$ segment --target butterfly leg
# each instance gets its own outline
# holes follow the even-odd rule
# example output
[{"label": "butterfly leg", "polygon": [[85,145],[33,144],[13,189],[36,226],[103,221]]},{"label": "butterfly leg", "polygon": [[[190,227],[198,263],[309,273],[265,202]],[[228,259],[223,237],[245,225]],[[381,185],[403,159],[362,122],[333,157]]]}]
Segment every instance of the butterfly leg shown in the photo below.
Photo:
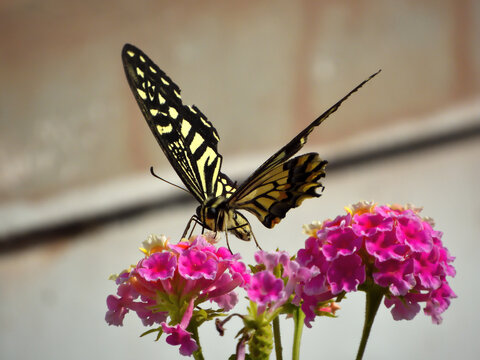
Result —
[{"label": "butterfly leg", "polygon": [[225,231],[225,235],[227,247],[231,254],[233,254],[233,253],[230,246],[228,236],[228,231]]},{"label": "butterfly leg", "polygon": [[[196,218],[194,221],[194,224],[190,232],[189,237],[189,239],[192,235],[197,224],[198,224],[198,220]],[[203,229],[202,232],[203,234]]]},{"label": "butterfly leg", "polygon": [[[193,215],[188,222],[186,227],[182,235],[182,238],[186,238],[187,233],[190,228],[192,222],[194,222],[194,224],[190,233],[189,237],[191,237],[192,234],[196,225],[201,223],[197,216],[198,215]],[[203,231],[202,229],[202,233],[203,235]]]},{"label": "butterfly leg", "polygon": [[223,233],[224,231],[225,235],[227,247],[231,254],[233,255],[233,253],[230,246],[228,236],[228,231],[229,229],[227,228],[227,224],[225,221],[224,226]]},{"label": "butterfly leg", "polygon": [[255,235],[254,234],[252,229],[251,234],[252,236],[257,248],[260,250],[263,250],[260,246],[256,239]]}]

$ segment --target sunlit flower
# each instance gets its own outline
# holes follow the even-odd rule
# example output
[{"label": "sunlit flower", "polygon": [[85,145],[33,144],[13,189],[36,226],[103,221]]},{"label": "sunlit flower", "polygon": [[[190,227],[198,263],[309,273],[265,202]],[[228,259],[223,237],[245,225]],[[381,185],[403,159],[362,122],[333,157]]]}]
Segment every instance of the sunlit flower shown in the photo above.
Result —
[{"label": "sunlit flower", "polygon": [[[237,287],[245,285],[250,276],[245,265],[239,261],[239,255],[232,255],[228,249],[215,247],[210,240],[202,236],[193,237],[188,241],[182,241],[177,244],[170,244],[165,237],[150,236],[141,250],[146,256],[136,265],[116,276],[117,294],[106,297],[108,310],[105,318],[108,324],[122,326],[125,315],[133,310],[146,326],[159,324],[157,331],[167,334],[166,341],[172,345],[179,345],[180,354],[190,356],[199,347],[192,337],[191,326],[198,326],[191,322],[198,310],[193,308],[206,301],[214,302],[222,309],[228,311],[238,302],[238,296],[234,291]],[[209,320],[208,313],[203,310],[202,314],[208,314],[201,321]]]},{"label": "sunlit flower", "polygon": [[434,323],[441,323],[441,313],[447,309],[452,298],[457,297],[449,286],[446,277],[455,275],[455,270],[451,264],[453,259],[441,242],[442,233],[434,230],[432,221],[419,216],[421,209],[408,206],[378,206],[372,203],[359,203],[347,208],[347,215],[339,216],[334,220],[307,226],[306,231],[310,237],[306,240],[305,247],[297,252],[297,260],[300,265],[318,270],[318,274],[302,285],[297,294],[303,299],[302,308],[305,314],[307,327],[316,316],[318,303],[334,296],[360,289],[366,291],[365,285],[370,281],[384,289],[385,305],[392,308],[392,314],[395,320],[411,319],[420,311],[420,302],[425,302],[424,312],[432,317]]}]

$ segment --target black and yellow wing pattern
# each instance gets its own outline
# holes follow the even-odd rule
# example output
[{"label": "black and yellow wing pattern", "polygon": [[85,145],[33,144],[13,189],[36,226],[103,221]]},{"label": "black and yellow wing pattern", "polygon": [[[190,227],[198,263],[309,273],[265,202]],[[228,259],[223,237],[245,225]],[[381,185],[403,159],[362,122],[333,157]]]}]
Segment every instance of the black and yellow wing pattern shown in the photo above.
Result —
[{"label": "black and yellow wing pattern", "polygon": [[372,75],[361,83],[320,116],[265,162],[237,188],[232,180],[221,172],[222,157],[217,150],[219,136],[212,124],[196,106],[183,105],[179,87],[144,53],[133,45],[125,44],[122,53],[122,58],[125,71],[130,87],[150,128],[167,158],[189,191],[200,203],[196,212],[197,220],[205,227],[214,231],[226,231],[231,232],[242,240],[250,240],[252,233],[248,220],[236,210],[245,210],[255,215],[266,227],[271,228],[283,219],[289,210],[299,206],[305,198],[321,196],[316,189],[324,190],[320,180],[325,176],[326,161],[322,160],[317,153],[308,153],[292,158],[305,144],[309,134],[340,106],[344,101],[378,73]]}]

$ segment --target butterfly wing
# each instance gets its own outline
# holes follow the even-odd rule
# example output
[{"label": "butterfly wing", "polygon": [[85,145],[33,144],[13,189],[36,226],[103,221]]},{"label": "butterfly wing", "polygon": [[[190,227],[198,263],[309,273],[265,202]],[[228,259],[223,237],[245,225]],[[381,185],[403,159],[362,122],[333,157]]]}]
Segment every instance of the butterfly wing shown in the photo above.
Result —
[{"label": "butterfly wing", "polygon": [[325,167],[327,162],[320,159],[318,155],[314,153],[306,154],[290,159],[295,154],[303,147],[314,128],[320,124],[340,107],[345,100],[380,72],[380,70],[363,81],[335,104],[316,119],[288,143],[273,155],[256,170],[236,191],[229,199],[230,208],[244,209],[254,214],[266,227],[271,228],[282,219],[291,208],[298,207],[306,198],[321,196],[315,190],[323,187],[320,181],[325,175]]},{"label": "butterfly wing", "polygon": [[182,181],[196,199],[201,202],[210,196],[214,196],[218,194],[231,194],[235,190],[234,183],[225,175],[220,172],[223,157],[216,151],[219,138],[217,131],[197,107],[183,105],[179,87],[146,55],[141,50],[127,43],[122,50],[122,57],[125,73],[134,96],[151,130],[170,163],[177,173]]},{"label": "butterfly wing", "polygon": [[[233,203],[233,208],[246,210],[252,213],[268,228],[272,228],[284,218],[286,214],[291,208],[297,207],[307,198],[321,196],[316,191],[317,188],[324,190],[320,180],[325,176],[325,171],[326,161],[322,161],[316,153],[308,153],[293,158],[277,165],[257,177],[254,182],[250,183],[251,191],[247,192]],[[236,193],[232,196],[236,197]]]}]

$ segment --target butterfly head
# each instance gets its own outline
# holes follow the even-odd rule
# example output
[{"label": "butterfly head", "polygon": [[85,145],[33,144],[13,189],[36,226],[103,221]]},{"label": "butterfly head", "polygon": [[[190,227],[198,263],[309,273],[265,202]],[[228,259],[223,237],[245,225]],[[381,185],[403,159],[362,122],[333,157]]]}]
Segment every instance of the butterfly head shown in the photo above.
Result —
[{"label": "butterfly head", "polygon": [[215,197],[207,198],[201,205],[197,207],[196,212],[197,216],[205,227],[213,231],[227,231],[232,233],[241,240],[249,241],[251,237],[251,229],[247,219],[240,213],[229,207],[228,199],[224,196]]},{"label": "butterfly head", "polygon": [[206,199],[201,205],[197,207],[196,212],[197,216],[206,227],[213,231],[222,231],[224,228],[224,216],[228,205],[227,200],[223,195],[218,197],[211,197]]}]

